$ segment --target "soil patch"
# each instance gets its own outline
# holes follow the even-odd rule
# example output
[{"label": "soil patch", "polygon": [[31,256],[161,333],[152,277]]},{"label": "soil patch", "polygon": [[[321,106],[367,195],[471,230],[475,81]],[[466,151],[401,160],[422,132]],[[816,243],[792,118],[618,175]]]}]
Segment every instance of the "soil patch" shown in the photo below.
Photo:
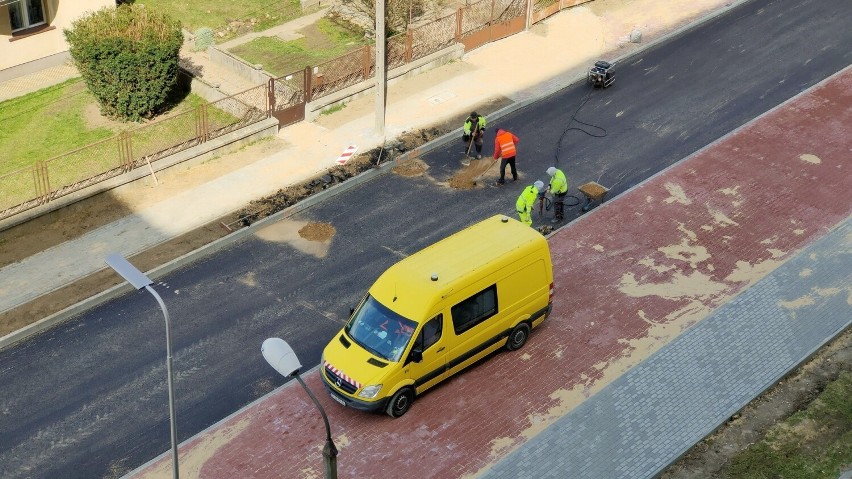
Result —
[{"label": "soil patch", "polygon": [[477,160],[473,159],[468,166],[464,166],[458,173],[449,178],[448,183],[451,188],[462,190],[472,189],[477,186],[481,186],[488,179],[484,176],[492,169],[490,167],[494,164],[494,160],[490,158],[484,158]]},{"label": "soil patch", "polygon": [[325,223],[309,223],[297,231],[302,238],[311,241],[329,241],[336,233],[336,229],[331,224]]},{"label": "soil patch", "polygon": [[601,185],[595,182],[589,182],[582,185],[578,188],[584,195],[591,199],[600,200],[609,190]]},{"label": "soil patch", "polygon": [[411,177],[420,176],[424,174],[428,168],[428,165],[419,158],[411,158],[413,159],[402,160],[391,170],[396,174],[405,177]]},{"label": "soil patch", "polygon": [[336,166],[328,170],[325,174],[301,184],[294,185],[281,189],[272,195],[250,202],[248,206],[242,209],[238,213],[239,222],[244,226],[248,226],[258,220],[264,218],[289,207],[311,196],[368,170],[376,166],[371,153],[357,156],[344,165]]},{"label": "soil patch", "polygon": [[428,142],[447,133],[448,129],[431,127],[432,128],[426,128],[404,132],[396,139],[394,147],[401,151],[411,151]]},{"label": "soil patch", "polygon": [[111,119],[103,115],[97,102],[93,101],[85,106],[83,113],[83,118],[86,125],[89,129],[105,128],[116,132],[127,128],[131,124]]},{"label": "soil patch", "polygon": [[323,32],[319,28],[317,23],[312,23],[296,31],[296,33],[303,35],[307,50],[322,50],[334,47],[335,45],[333,41]]}]

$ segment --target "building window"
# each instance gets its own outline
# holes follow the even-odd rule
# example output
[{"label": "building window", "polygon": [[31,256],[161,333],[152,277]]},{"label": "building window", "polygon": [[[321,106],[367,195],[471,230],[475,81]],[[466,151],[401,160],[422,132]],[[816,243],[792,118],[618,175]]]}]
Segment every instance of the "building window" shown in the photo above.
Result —
[{"label": "building window", "polygon": [[22,30],[36,26],[45,24],[45,12],[42,0],[21,0],[9,4],[9,10],[12,32]]}]

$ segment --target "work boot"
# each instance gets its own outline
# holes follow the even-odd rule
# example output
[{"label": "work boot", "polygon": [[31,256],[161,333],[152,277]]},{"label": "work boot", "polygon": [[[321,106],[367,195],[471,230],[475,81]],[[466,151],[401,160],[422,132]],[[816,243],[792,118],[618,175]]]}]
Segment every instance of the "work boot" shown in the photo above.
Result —
[{"label": "work boot", "polygon": [[505,183],[506,182],[502,179],[498,179],[496,182],[496,185],[499,186],[503,186]]},{"label": "work boot", "polygon": [[482,155],[481,154],[477,154],[476,157],[476,159],[481,159],[482,157]]}]

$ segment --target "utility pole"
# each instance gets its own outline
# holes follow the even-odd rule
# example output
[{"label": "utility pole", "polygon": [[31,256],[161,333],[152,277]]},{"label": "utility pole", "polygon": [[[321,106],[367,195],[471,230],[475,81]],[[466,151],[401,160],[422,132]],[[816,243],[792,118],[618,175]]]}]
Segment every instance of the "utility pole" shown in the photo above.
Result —
[{"label": "utility pole", "polygon": [[384,144],[385,130],[386,98],[387,89],[386,72],[386,53],[385,0],[376,0],[376,23],[375,27],[376,49],[375,69],[376,85],[376,119],[375,128],[376,132],[382,139]]}]

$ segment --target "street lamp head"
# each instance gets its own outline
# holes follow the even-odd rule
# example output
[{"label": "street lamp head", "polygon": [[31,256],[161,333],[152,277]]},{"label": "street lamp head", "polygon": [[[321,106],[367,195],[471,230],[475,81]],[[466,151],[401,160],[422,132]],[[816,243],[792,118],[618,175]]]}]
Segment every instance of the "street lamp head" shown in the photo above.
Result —
[{"label": "street lamp head", "polygon": [[282,339],[278,338],[268,338],[262,344],[261,351],[264,358],[277,372],[286,377],[297,375],[302,366],[290,345]]},{"label": "street lamp head", "polygon": [[151,280],[135,267],[121,255],[118,253],[112,253],[105,258],[105,263],[120,275],[134,287],[138,290],[143,288],[154,283]]}]

